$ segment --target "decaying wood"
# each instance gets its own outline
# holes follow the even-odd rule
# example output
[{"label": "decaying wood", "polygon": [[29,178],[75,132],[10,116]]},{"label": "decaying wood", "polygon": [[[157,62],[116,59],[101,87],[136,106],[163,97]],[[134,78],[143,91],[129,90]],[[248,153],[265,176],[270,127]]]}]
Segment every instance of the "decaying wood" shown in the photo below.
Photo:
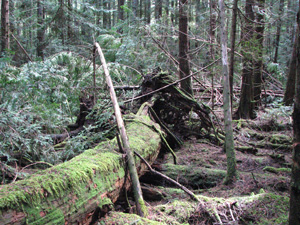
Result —
[{"label": "decaying wood", "polygon": [[[58,165],[33,175],[29,178],[6,185],[0,186],[0,224],[80,224],[84,221],[88,221],[92,216],[94,211],[98,208],[98,213],[104,207],[116,201],[123,187],[129,188],[130,184],[129,179],[124,185],[125,171],[125,161],[123,155],[118,152],[118,148],[117,140],[113,139],[102,143],[93,149],[89,149],[80,155],[67,162]],[[135,116],[131,122],[127,124],[127,132],[129,139],[130,148],[140,154],[151,163],[156,159],[161,145],[160,136],[152,127],[158,125],[153,123],[148,116]],[[137,159],[136,162],[139,175],[141,175],[145,172],[146,166]]]}]

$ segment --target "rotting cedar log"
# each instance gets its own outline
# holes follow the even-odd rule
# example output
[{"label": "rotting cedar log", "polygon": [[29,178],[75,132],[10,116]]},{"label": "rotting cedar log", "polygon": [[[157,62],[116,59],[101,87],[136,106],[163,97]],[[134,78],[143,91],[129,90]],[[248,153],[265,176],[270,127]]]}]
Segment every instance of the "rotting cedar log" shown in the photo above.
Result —
[{"label": "rotting cedar log", "polygon": [[[113,139],[99,144],[98,146],[85,152],[69,161],[58,165],[31,176],[30,178],[6,185],[0,186],[0,224],[79,224],[88,222],[91,219],[93,212],[107,206],[116,201],[123,187],[130,188],[129,178],[124,186],[125,168],[124,157],[118,150],[117,140]],[[140,154],[152,164],[157,157],[161,144],[160,134],[155,130],[160,129],[158,125],[151,121],[149,117],[144,115],[135,115],[133,121],[127,124],[127,130],[130,144],[130,148]],[[140,176],[145,172],[146,166],[136,158],[138,172]]]}]

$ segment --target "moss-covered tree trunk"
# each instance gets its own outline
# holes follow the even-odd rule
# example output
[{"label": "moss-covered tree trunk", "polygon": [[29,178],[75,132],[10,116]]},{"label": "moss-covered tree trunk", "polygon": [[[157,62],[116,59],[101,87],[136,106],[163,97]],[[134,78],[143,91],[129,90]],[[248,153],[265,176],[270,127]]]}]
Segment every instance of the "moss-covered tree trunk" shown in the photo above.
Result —
[{"label": "moss-covered tree trunk", "polygon": [[[292,169],[291,186],[290,205],[289,224],[292,225],[300,224],[300,39],[299,34],[296,38],[297,46],[296,55],[297,53],[296,82],[296,90],[294,104],[293,121],[294,137],[293,160]],[[297,15],[297,25],[299,31],[300,25],[300,9]],[[299,1],[299,7],[300,5],[300,0]]]},{"label": "moss-covered tree trunk", "polygon": [[232,183],[237,177],[236,161],[234,146],[233,132],[232,123],[231,102],[230,97],[230,84],[228,66],[227,43],[227,39],[225,25],[225,8],[223,0],[219,0],[220,16],[221,24],[220,28],[221,32],[222,58],[223,85],[224,87],[223,95],[224,103],[224,112],[225,134],[226,132],[225,139],[225,148],[227,159],[227,174],[226,178],[224,182],[226,184]]},{"label": "moss-covered tree trunk", "polygon": [[[0,186],[0,224],[74,224],[85,223],[87,224],[94,211],[98,211],[116,201],[123,187],[130,188],[129,178],[124,186],[125,172],[125,160],[122,154],[118,152],[119,149],[116,138],[102,143],[93,149],[88,150],[69,161],[33,175],[27,179],[10,184]],[[160,148],[160,136],[156,129],[160,129],[146,116],[139,115],[130,118],[130,122],[127,126],[130,148],[140,154],[151,163],[156,159]],[[140,176],[145,172],[146,166],[136,158],[136,164]]]}]

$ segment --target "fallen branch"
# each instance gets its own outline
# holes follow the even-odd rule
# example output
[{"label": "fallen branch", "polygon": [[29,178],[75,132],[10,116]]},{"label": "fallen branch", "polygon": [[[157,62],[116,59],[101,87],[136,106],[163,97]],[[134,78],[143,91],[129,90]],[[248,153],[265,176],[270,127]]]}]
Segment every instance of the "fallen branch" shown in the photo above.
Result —
[{"label": "fallen branch", "polygon": [[185,187],[174,180],[163,174],[153,169],[152,168],[149,164],[139,153],[135,152],[134,152],[146,165],[150,171],[151,172],[157,175],[158,175],[171,183],[175,185],[181,189],[186,193],[194,200],[198,202],[199,202],[199,200],[195,194]]}]

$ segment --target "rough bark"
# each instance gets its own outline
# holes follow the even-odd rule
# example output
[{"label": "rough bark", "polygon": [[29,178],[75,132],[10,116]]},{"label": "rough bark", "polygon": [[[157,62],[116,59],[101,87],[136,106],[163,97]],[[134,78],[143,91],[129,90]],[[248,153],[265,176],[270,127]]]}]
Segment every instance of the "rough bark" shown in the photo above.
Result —
[{"label": "rough bark", "polygon": [[256,14],[255,35],[254,46],[255,46],[253,50],[254,54],[254,58],[253,85],[253,93],[254,105],[257,110],[258,107],[261,103],[261,96],[262,82],[263,60],[263,47],[264,35],[263,37],[264,31],[264,14],[262,13],[264,9],[265,0],[256,0],[259,11]]},{"label": "rough bark", "polygon": [[228,66],[227,45],[227,41],[225,25],[225,9],[223,0],[219,0],[221,27],[220,25],[221,33],[222,57],[222,61],[223,83],[224,89],[223,94],[224,104],[223,108],[224,108],[225,133],[225,148],[227,160],[227,173],[226,178],[224,182],[225,184],[231,183],[235,180],[237,176],[236,161],[234,146],[232,122],[231,104],[230,97],[230,86]]},{"label": "rough bark", "polygon": [[[293,156],[292,172],[291,181],[290,203],[289,224],[291,225],[300,224],[300,115],[300,59],[300,38],[298,33],[296,40],[297,44],[297,48],[296,53],[297,57],[296,78],[296,90],[294,103],[293,122],[294,135]],[[298,31],[300,28],[300,9],[297,15],[297,21]],[[300,0],[299,1],[299,7],[300,5]]]},{"label": "rough bark", "polygon": [[246,18],[244,27],[242,31],[242,46],[244,58],[243,58],[242,81],[241,94],[238,111],[234,114],[237,119],[242,118],[247,119],[251,119],[255,118],[254,110],[253,87],[253,61],[251,52],[252,52],[250,45],[251,40],[253,40],[253,25],[251,21],[254,21],[254,15],[253,8],[254,0],[246,0],[245,10],[245,14]]},{"label": "rough bark", "polygon": [[[180,0],[179,5],[179,66],[180,78],[188,77],[190,73],[189,61],[188,58],[188,43],[189,45],[188,38],[188,18],[187,14],[188,8],[188,0]],[[193,96],[193,92],[191,78],[188,78],[180,82],[181,86],[181,87],[184,91],[192,96]]]},{"label": "rough bark", "polygon": [[[124,186],[124,180],[126,172],[124,158],[122,154],[117,152],[119,148],[116,139],[101,143],[93,149],[88,150],[69,161],[33,175],[27,179],[7,185],[2,185],[0,191],[0,224],[77,224],[89,221],[94,211],[100,212],[117,199],[123,187],[129,188],[130,184],[129,178]],[[130,148],[143,156],[148,162],[153,163],[157,156],[159,151],[161,142],[159,133],[152,127],[157,127],[148,116],[140,115],[135,115],[127,125],[127,131],[129,139]],[[146,166],[136,158],[137,168],[140,176],[145,172]]]},{"label": "rough bark", "polygon": [[284,9],[284,0],[280,0],[279,8],[279,12],[278,16],[279,16],[277,24],[276,33],[275,48],[274,63],[277,63],[279,47],[281,31],[282,20],[281,16],[282,17]]},{"label": "rough bark", "polygon": [[44,23],[43,2],[40,2],[43,0],[37,0],[37,21],[38,25],[37,34],[37,38],[38,42],[37,43],[37,50],[36,48],[37,57],[40,57],[43,61],[44,59],[44,38],[45,32],[44,27],[43,29]]},{"label": "rough bark", "polygon": [[[285,105],[292,105],[295,94],[295,88],[293,88],[295,84],[296,80],[296,73],[297,55],[297,43],[298,42],[294,41],[290,64],[289,68],[288,75],[285,92],[284,96],[283,101]],[[299,29],[297,29],[297,37],[299,34]]]},{"label": "rough bark", "polygon": [[229,74],[230,84],[230,88],[231,104],[232,106],[233,88],[233,84],[234,66],[234,62],[235,62],[234,58],[236,33],[236,26],[237,10],[237,6],[238,0],[234,0],[232,12],[231,30],[230,39],[231,46],[230,59]]},{"label": "rough bark", "polygon": [[10,48],[10,37],[9,32],[10,34],[9,21],[9,1],[7,0],[2,0],[1,3],[1,52],[5,52],[5,50]]}]

